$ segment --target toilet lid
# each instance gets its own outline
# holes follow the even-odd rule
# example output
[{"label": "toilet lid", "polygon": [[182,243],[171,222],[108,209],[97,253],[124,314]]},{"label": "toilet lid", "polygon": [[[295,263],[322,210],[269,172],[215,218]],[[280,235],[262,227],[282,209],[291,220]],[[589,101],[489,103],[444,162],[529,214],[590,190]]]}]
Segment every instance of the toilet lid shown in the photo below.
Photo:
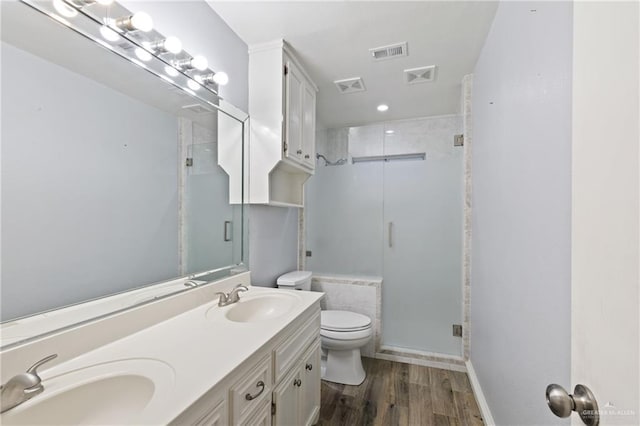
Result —
[{"label": "toilet lid", "polygon": [[371,321],[369,317],[364,315],[348,311],[330,310],[321,311],[321,328],[326,330],[341,331],[345,331],[360,330],[368,327],[371,325]]}]

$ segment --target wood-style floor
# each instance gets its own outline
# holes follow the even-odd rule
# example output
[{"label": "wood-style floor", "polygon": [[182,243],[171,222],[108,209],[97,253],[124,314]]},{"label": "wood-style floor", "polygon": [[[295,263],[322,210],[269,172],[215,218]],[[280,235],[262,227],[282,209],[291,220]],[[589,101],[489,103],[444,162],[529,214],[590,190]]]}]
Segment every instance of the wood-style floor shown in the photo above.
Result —
[{"label": "wood-style floor", "polygon": [[466,373],[458,372],[363,357],[363,364],[368,378],[359,386],[349,386],[322,381],[320,419],[317,425],[348,425],[352,426],[369,425],[427,426],[454,425],[484,425]]}]

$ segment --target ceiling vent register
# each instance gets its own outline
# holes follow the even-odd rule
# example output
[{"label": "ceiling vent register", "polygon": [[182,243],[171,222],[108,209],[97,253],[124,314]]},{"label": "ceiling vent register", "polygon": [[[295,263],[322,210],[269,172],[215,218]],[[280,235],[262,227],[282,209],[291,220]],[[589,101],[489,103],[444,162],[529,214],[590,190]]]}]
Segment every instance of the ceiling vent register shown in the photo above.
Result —
[{"label": "ceiling vent register", "polygon": [[408,69],[404,69],[405,80],[407,84],[416,84],[430,82],[434,81],[435,78],[436,68],[435,64],[430,66]]},{"label": "ceiling vent register", "polygon": [[354,77],[356,78],[352,78],[334,81],[334,82],[340,94],[346,94],[350,93],[361,92],[366,90],[363,80],[359,77]]},{"label": "ceiling vent register", "polygon": [[377,61],[382,60],[391,59],[399,57],[403,57],[408,55],[407,42],[403,42],[396,44],[385,46],[369,49],[373,59]]}]

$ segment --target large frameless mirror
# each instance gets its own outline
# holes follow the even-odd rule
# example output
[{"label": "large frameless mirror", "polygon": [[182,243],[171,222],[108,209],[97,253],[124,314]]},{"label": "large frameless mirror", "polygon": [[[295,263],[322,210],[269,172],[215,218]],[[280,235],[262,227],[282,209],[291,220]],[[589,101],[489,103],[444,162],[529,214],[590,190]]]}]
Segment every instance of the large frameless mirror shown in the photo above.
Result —
[{"label": "large frameless mirror", "polygon": [[107,1],[29,1],[1,2],[2,104],[2,271],[1,292],[2,348],[7,348],[41,335],[161,298],[245,270],[247,249],[243,200],[230,200],[230,187],[242,192],[243,182],[230,181],[227,171],[242,169],[248,115],[218,97],[218,85],[228,81],[224,72],[209,69],[204,58],[192,57],[179,41],[149,27],[150,17],[132,13],[120,5]]}]

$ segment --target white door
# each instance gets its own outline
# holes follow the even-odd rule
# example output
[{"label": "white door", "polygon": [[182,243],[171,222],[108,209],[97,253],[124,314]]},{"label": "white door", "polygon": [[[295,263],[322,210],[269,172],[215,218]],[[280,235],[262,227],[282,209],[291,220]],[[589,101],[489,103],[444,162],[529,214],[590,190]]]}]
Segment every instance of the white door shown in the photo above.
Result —
[{"label": "white door", "polygon": [[[576,383],[586,385],[595,395],[599,408],[601,425],[615,424],[640,425],[639,228],[639,106],[639,2],[574,2],[573,116],[572,163],[572,384],[563,384],[571,394]],[[572,414],[572,424],[581,424],[577,414]]]}]

